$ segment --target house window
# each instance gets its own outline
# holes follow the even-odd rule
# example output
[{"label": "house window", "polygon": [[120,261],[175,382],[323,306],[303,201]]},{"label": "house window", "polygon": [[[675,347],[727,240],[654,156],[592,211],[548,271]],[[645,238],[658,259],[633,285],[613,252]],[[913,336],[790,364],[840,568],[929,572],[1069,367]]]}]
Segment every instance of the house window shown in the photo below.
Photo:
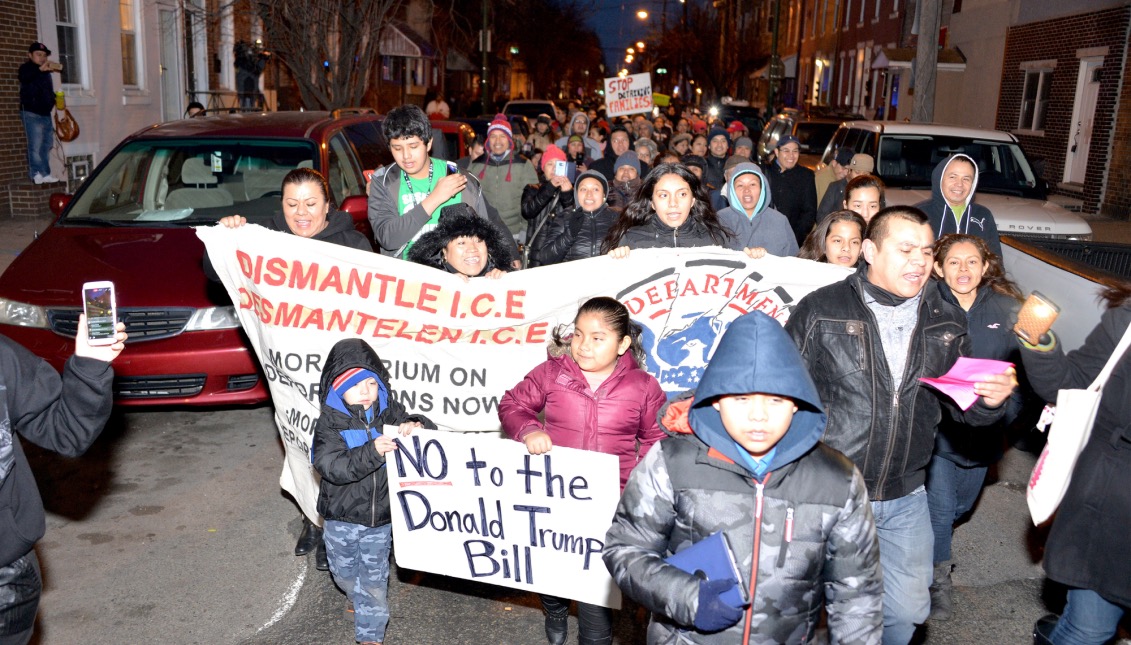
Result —
[{"label": "house window", "polygon": [[78,18],[74,6],[75,0],[55,0],[57,41],[59,61],[63,66],[61,73],[61,83],[66,84],[73,84],[77,85],[82,83],[81,67],[82,61],[80,53],[80,37],[78,25]]},{"label": "house window", "polygon": [[1039,131],[1044,129],[1046,112],[1053,70],[1049,69],[1026,70],[1018,129]]},{"label": "house window", "polygon": [[133,0],[119,0],[119,8],[121,32],[122,67],[122,78],[124,86],[138,86],[138,62],[136,12]]}]

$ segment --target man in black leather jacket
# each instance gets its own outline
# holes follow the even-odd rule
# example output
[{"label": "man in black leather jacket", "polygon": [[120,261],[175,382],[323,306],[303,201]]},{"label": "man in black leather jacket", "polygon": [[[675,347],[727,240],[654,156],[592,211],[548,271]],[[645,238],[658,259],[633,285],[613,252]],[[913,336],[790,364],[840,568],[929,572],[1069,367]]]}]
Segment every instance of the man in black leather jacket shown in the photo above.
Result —
[{"label": "man in black leather jacket", "polygon": [[943,376],[960,356],[971,354],[965,312],[943,300],[936,289],[922,289],[929,282],[934,236],[925,214],[913,207],[891,207],[879,212],[870,223],[861,251],[868,266],[842,281],[814,291],[799,302],[786,326],[807,363],[827,408],[829,422],[822,440],[846,454],[863,473],[876,520],[884,579],[884,644],[907,644],[929,613],[933,539],[924,484],[936,430],[944,410],[969,425],[987,425],[1000,417],[1015,384],[1011,373],[992,375],[973,386],[980,398],[963,413],[938,391],[921,384],[918,378]]}]

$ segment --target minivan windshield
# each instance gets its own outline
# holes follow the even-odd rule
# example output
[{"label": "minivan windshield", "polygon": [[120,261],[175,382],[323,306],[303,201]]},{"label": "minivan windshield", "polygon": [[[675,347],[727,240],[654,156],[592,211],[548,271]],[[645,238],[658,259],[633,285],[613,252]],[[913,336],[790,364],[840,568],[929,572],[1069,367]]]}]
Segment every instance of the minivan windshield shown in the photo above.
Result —
[{"label": "minivan windshield", "polygon": [[165,139],[135,140],[119,149],[83,186],[67,210],[64,221],[103,221],[111,224],[152,223],[191,224],[216,221],[225,215],[239,214],[249,218],[268,217],[280,208],[282,180],[287,173],[298,167],[315,167],[316,149],[309,141],[290,141],[215,139]]},{"label": "minivan windshield", "polygon": [[1038,199],[1046,198],[1019,144],[1011,142],[949,136],[884,134],[881,138],[876,167],[877,172],[889,187],[930,188],[932,184],[932,173],[939,162],[955,154],[965,154],[976,161],[979,172],[977,191]]}]

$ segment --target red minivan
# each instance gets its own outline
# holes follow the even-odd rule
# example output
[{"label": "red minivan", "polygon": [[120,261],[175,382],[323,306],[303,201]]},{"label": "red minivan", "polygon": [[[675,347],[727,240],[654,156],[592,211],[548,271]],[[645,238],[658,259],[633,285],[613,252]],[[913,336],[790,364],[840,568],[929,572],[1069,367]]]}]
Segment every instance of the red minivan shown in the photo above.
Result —
[{"label": "red minivan", "polygon": [[334,204],[353,215],[356,227],[372,239],[368,222],[365,171],[392,162],[380,130],[381,117],[375,114],[341,116],[322,111],[222,115],[182,120],[152,126],[130,136],[114,149],[73,196],[52,195],[52,208],[59,217],[0,275],[0,331],[59,369],[71,354],[79,314],[81,286],[85,281],[108,280],[115,282],[119,315],[130,336],[126,349],[114,363],[116,402],[125,405],[221,405],[262,403],[269,394],[256,360],[223,287],[207,280],[202,267],[204,248],[192,227],[212,225],[223,216],[239,213],[253,222],[266,220],[280,208],[282,178],[292,169],[303,166],[317,168],[329,179]]}]

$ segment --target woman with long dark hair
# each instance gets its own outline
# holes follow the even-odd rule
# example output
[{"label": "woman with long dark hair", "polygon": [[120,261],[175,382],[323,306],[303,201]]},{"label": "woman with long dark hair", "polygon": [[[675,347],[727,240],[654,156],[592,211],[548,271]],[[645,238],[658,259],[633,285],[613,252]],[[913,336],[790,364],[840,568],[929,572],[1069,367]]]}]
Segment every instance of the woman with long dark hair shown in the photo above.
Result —
[{"label": "woman with long dark hair", "polygon": [[665,163],[657,166],[647,175],[639,190],[609,231],[602,246],[603,251],[615,257],[626,257],[630,249],[655,248],[679,248],[709,246],[729,247],[734,244],[733,234],[721,224],[698,177],[682,164]]},{"label": "woman with long dark hair", "polygon": [[[1004,452],[1006,428],[1021,411],[1022,396],[1015,390],[1003,419],[990,427],[971,427],[944,417],[936,434],[934,453],[929,464],[926,485],[928,504],[934,536],[934,576],[931,588],[931,617],[942,620],[949,618],[953,608],[951,577],[952,565],[951,545],[954,524],[971,510],[982,489],[988,467],[998,461]],[[971,356],[1019,363],[1017,342],[1012,331],[1021,302],[1020,290],[1006,277],[1001,261],[980,237],[952,234],[941,237],[934,245],[936,285],[943,299],[962,308],[967,314],[969,336],[972,342]]]}]

